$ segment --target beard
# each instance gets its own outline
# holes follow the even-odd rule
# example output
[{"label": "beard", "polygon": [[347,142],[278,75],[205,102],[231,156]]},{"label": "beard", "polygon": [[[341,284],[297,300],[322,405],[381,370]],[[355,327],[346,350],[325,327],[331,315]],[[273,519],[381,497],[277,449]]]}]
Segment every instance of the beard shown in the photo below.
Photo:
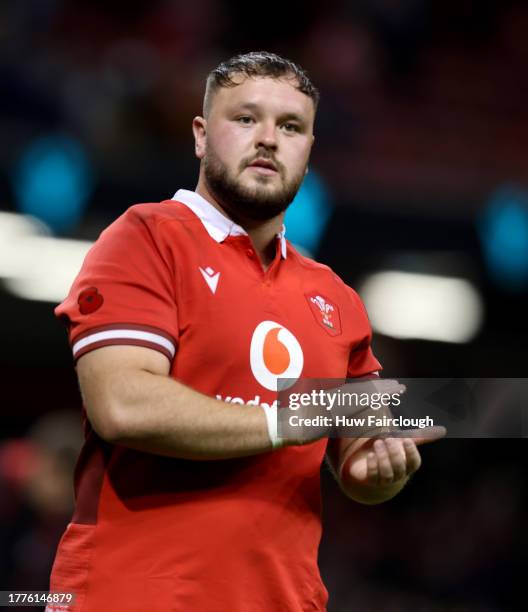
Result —
[{"label": "beard", "polygon": [[279,186],[272,187],[270,178],[263,176],[255,176],[255,186],[245,186],[230,173],[225,165],[218,158],[215,153],[208,149],[204,158],[204,171],[206,182],[213,196],[233,220],[266,221],[284,212],[293,200],[299,189],[305,174],[305,169],[297,175],[286,181],[284,166],[264,152],[250,158],[243,159],[239,166],[240,173],[257,157],[271,160],[275,165],[281,180]]}]

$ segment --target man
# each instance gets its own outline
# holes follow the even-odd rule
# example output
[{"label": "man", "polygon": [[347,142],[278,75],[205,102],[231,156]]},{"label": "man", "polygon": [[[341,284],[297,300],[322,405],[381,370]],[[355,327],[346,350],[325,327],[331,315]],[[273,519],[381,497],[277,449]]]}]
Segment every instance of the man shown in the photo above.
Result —
[{"label": "man", "polygon": [[[104,231],[88,255],[67,299],[55,311],[67,323],[86,413],[86,440],[76,471],[76,511],[59,545],[51,579],[51,589],[76,592],[75,611],[220,611],[325,610],[327,595],[316,566],[320,536],[319,468],[326,453],[345,493],[361,503],[378,503],[394,496],[421,463],[415,440],[377,439],[320,439],[308,444],[278,438],[276,430],[276,379],[365,377],[381,368],[370,349],[371,330],[360,298],[328,268],[302,256],[284,239],[283,216],[307,172],[318,93],[301,67],[274,54],[262,52],[238,56],[222,64],[208,76],[202,117],[193,119],[196,155],[201,161],[196,192],[179,190],[171,201],[134,206]],[[332,318],[323,319],[316,301],[331,305]]]}]

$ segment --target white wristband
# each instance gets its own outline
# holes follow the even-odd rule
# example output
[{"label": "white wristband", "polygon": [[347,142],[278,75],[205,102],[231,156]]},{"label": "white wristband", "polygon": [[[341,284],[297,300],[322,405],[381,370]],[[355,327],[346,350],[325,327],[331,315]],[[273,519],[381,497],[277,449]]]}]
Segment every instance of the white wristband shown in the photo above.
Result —
[{"label": "white wristband", "polygon": [[283,440],[278,437],[277,416],[277,407],[275,406],[261,405],[264,411],[265,416],[268,430],[268,434],[273,448],[280,448],[283,444]]}]

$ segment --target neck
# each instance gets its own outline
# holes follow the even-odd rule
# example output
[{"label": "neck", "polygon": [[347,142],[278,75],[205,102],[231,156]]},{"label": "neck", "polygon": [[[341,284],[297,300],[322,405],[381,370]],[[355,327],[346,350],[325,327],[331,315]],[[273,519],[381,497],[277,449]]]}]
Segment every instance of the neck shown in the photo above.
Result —
[{"label": "neck", "polygon": [[284,217],[284,212],[268,220],[261,221],[250,220],[242,217],[236,219],[229,215],[211,193],[205,184],[205,182],[200,179],[195,191],[214,206],[225,216],[232,219],[236,223],[242,227],[248,234],[255,250],[259,257],[265,269],[271,264],[275,257],[276,251],[276,236],[281,231]]}]

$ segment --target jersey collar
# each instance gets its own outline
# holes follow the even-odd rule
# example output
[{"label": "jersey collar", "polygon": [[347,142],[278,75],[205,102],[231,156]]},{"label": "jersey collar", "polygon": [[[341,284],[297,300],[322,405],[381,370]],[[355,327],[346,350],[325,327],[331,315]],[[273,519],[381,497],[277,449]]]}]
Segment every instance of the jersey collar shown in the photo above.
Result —
[{"label": "jersey collar", "polygon": [[[199,217],[208,233],[216,242],[221,243],[229,236],[243,235],[247,235],[247,232],[233,221],[225,216],[215,207],[199,194],[193,191],[183,189],[179,189],[171,199],[180,202],[186,205],[195,214]],[[282,229],[276,236],[280,239],[281,255],[284,260],[287,254],[285,235],[285,226],[282,224]]]}]

